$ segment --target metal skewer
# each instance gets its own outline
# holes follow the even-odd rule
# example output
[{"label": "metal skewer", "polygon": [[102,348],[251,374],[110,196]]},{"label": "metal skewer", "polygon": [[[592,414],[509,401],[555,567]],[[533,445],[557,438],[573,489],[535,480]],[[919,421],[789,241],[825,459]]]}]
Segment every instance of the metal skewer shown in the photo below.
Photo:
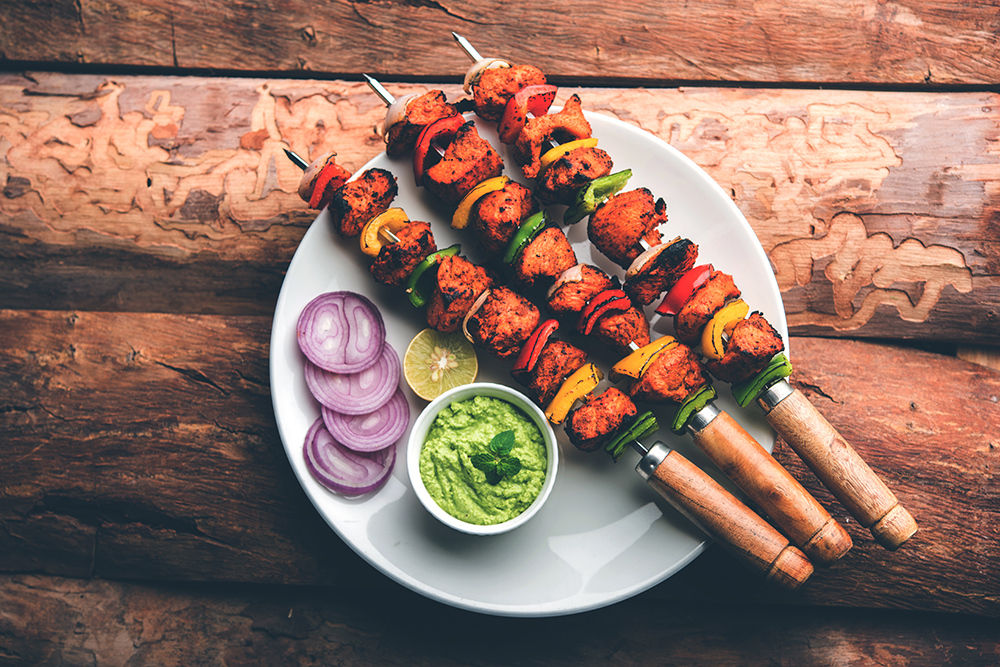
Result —
[{"label": "metal skewer", "polygon": [[294,164],[304,171],[308,168],[308,164],[305,160],[289,149],[283,149],[285,153]]},{"label": "metal skewer", "polygon": [[383,87],[381,83],[369,75],[363,73],[362,76],[376,95],[380,97],[386,106],[392,105],[395,101],[394,96],[389,91]]},{"label": "metal skewer", "polygon": [[479,53],[466,38],[452,31],[451,34],[462,49],[473,62],[477,62],[483,59]]}]

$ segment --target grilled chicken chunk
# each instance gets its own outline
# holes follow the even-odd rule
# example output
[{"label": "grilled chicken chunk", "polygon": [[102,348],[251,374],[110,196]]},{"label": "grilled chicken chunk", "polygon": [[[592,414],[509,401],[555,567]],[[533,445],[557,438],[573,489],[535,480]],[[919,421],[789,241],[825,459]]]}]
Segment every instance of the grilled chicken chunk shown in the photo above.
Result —
[{"label": "grilled chicken chunk", "polygon": [[644,251],[639,240],[645,240],[651,247],[661,243],[661,235],[657,227],[667,221],[666,205],[663,199],[654,200],[651,192],[645,188],[618,193],[602,203],[590,217],[588,225],[588,238],[603,254],[623,268],[627,268],[638,255]]},{"label": "grilled chicken chunk", "polygon": [[437,270],[436,287],[427,306],[427,321],[429,326],[439,331],[449,333],[458,331],[466,314],[478,297],[487,289],[493,286],[494,280],[484,268],[476,265],[459,256],[451,256],[442,259]]},{"label": "grilled chicken chunk", "polygon": [[736,325],[728,342],[725,353],[721,360],[708,360],[707,367],[710,373],[721,381],[732,383],[743,382],[761,371],[768,363],[772,357],[785,349],[783,341],[777,332],[759,312],[754,312]]},{"label": "grilled chicken chunk", "polygon": [[389,128],[386,137],[387,144],[386,153],[391,156],[399,156],[411,153],[420,134],[425,127],[438,120],[452,116],[458,113],[454,106],[446,102],[445,94],[440,90],[431,90],[408,102],[403,118]]},{"label": "grilled chicken chunk", "polygon": [[328,207],[335,228],[339,235],[350,238],[358,236],[368,221],[387,210],[398,191],[396,179],[390,172],[379,168],[374,168],[365,171],[358,179],[346,183],[336,190]]},{"label": "grilled chicken chunk", "polygon": [[527,376],[526,387],[530,396],[540,405],[544,407],[551,401],[566,378],[586,363],[587,355],[585,351],[568,343],[554,339],[550,339],[543,348],[535,365]]},{"label": "grilled chicken chunk", "polygon": [[424,185],[448,204],[457,204],[474,186],[483,181],[500,175],[503,170],[503,164],[499,155],[488,142],[480,137],[474,123],[470,120],[459,128],[440,161],[429,168],[424,175]]},{"label": "grilled chicken chunk", "polygon": [[502,116],[507,103],[516,93],[528,86],[546,84],[546,78],[543,72],[536,67],[529,65],[515,65],[508,68],[497,68],[484,70],[474,90],[474,101],[476,113],[482,118],[493,121],[499,120]]},{"label": "grilled chicken chunk", "polygon": [[580,97],[574,94],[567,101],[563,109],[556,113],[539,116],[528,120],[516,141],[514,151],[515,160],[521,165],[525,177],[534,178],[538,175],[541,165],[540,160],[543,144],[551,138],[557,138],[561,141],[575,140],[590,137],[593,130],[583,114]]},{"label": "grilled chicken chunk", "polygon": [[498,358],[505,359],[517,354],[539,323],[540,315],[538,309],[529,301],[506,287],[493,288],[479,309],[469,317],[467,328],[475,344],[479,345]]},{"label": "grilled chicken chunk", "polygon": [[398,242],[383,245],[370,268],[373,278],[380,283],[391,286],[400,287],[404,285],[414,268],[429,255],[437,250],[429,222],[412,221],[396,233]]},{"label": "grilled chicken chunk", "polygon": [[728,300],[738,298],[741,292],[736,286],[731,276],[718,271],[713,271],[706,282],[698,288],[676,316],[675,323],[675,328],[678,339],[689,344],[694,344],[700,341],[701,331],[718,310],[722,308]]},{"label": "grilled chicken chunk", "polygon": [[603,392],[599,397],[593,398],[571,412],[566,421],[565,430],[571,442],[581,451],[595,451],[605,444],[621,427],[626,418],[635,417],[638,411],[633,401],[621,391],[612,387]]},{"label": "grilled chicken chunk", "polygon": [[512,264],[514,278],[518,285],[528,289],[537,286],[546,287],[566,270],[577,264],[575,253],[562,230],[554,227],[549,227],[537,235],[518,255]]},{"label": "grilled chicken chunk", "polygon": [[514,181],[508,181],[501,190],[488,193],[475,203],[471,212],[470,223],[484,247],[491,253],[503,253],[519,227],[521,222],[539,210],[539,205],[528,188]]},{"label": "grilled chicken chunk", "polygon": [[595,179],[610,174],[613,164],[611,158],[605,151],[595,147],[583,147],[574,150],[552,163],[539,177],[536,182],[535,194],[544,205],[561,204],[570,205],[574,201],[578,191]]},{"label": "grilled chicken chunk", "polygon": [[638,380],[632,383],[628,393],[633,399],[658,404],[673,402],[680,403],[696,390],[708,385],[710,381],[696,354],[686,345],[681,344],[665,350],[655,357],[649,367]]}]

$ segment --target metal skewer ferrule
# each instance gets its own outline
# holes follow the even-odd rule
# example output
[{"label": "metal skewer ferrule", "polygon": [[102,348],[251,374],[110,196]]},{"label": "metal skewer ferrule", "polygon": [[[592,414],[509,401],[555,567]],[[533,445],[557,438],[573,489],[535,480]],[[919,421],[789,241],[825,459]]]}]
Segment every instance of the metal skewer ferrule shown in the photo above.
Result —
[{"label": "metal skewer ferrule", "polygon": [[383,87],[379,81],[368,75],[363,73],[363,77],[375,94],[379,96],[386,106],[391,105],[395,100],[394,96],[389,91]]}]

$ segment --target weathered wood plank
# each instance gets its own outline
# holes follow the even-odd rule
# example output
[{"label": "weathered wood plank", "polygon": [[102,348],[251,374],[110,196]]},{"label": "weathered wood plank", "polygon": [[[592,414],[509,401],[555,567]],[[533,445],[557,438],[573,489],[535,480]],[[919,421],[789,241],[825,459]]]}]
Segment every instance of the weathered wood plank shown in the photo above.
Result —
[{"label": "weathered wood plank", "polygon": [[484,665],[536,664],[553,665],[658,664],[710,665],[714,667],[763,667],[773,665],[838,665],[905,664],[911,667],[992,667],[1000,656],[995,621],[951,615],[833,609],[816,610],[806,615],[796,608],[691,604],[680,607],[642,596],[602,610],[571,617],[529,620],[494,618],[454,610],[399,590],[375,597],[363,591],[282,587],[176,586],[69,580],[40,576],[0,576],[0,597],[5,603],[0,622],[0,658],[11,667],[64,664],[115,665],[139,663],[165,667],[199,664],[254,665],[268,664],[409,665]]},{"label": "weathered wood plank", "polygon": [[[191,316],[117,313],[3,311],[0,315],[0,435],[6,449],[0,464],[0,570],[114,578],[232,581],[341,585],[381,579],[329,531],[303,495],[284,457],[269,403],[266,342],[271,321],[265,317]],[[804,604],[941,610],[1000,617],[1000,584],[994,575],[1000,565],[1000,491],[992,473],[1000,448],[995,429],[1000,413],[1000,373],[953,358],[888,346],[846,341],[795,338],[790,345],[799,385],[887,482],[921,524],[921,531],[900,551],[890,554],[875,545],[869,533],[857,526],[782,444],[776,454],[850,531],[856,546],[836,567],[815,574],[802,594],[788,597],[764,588],[721,553],[703,569],[691,568],[657,589],[663,596],[728,601],[778,601]]]},{"label": "weathered wood plank", "polygon": [[[376,131],[384,115],[381,103],[361,83],[224,79],[39,75],[37,82],[0,74],[0,183],[5,184],[0,208],[0,307],[266,314],[272,312],[282,274],[313,215],[295,194],[299,173],[280,152],[286,145],[306,156],[336,148],[344,165],[356,170],[383,148]],[[1000,225],[996,223],[1000,188],[1000,107],[996,94],[918,94],[775,90],[618,90],[580,89],[587,108],[631,122],[664,139],[695,160],[731,194],[752,225],[774,265],[793,332],[798,334],[985,342],[1000,342]],[[395,95],[424,88],[410,85],[389,85]],[[452,100],[460,96],[458,87],[447,87]]]},{"label": "weathered wood plank", "polygon": [[60,0],[49,3],[5,3],[0,11],[0,45],[5,59],[69,64],[124,65],[273,72],[305,70],[343,74],[363,72],[455,80],[469,64],[450,38],[452,29],[469,37],[481,53],[534,63],[555,77],[593,83],[622,79],[643,82],[678,81],[788,82],[939,85],[943,84],[996,84],[1000,62],[996,40],[997,2],[956,3],[945,0],[814,2],[809,5],[725,0],[611,3],[577,2],[555,8],[539,3],[464,2],[454,6],[422,2],[362,2],[315,4],[302,1],[240,3],[145,0],[102,2]]}]

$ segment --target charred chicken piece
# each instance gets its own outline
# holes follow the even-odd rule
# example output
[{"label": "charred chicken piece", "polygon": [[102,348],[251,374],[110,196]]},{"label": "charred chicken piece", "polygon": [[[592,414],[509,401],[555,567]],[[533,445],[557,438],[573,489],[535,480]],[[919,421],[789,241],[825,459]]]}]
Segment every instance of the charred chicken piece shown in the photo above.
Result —
[{"label": "charred chicken piece", "polygon": [[625,394],[616,388],[612,387],[603,392],[599,397],[593,398],[570,413],[565,426],[565,430],[571,442],[582,451],[595,451],[604,445],[607,440],[617,432],[627,418],[635,417],[638,411],[633,401]]},{"label": "charred chicken piece", "polygon": [[386,153],[391,156],[401,156],[411,152],[421,131],[428,125],[438,120],[452,116],[458,113],[454,106],[446,102],[445,94],[439,90],[431,90],[414,99],[407,104],[403,118],[392,125],[388,130],[386,137],[387,144]]},{"label": "charred chicken piece", "polygon": [[388,170],[374,168],[365,171],[358,179],[346,183],[336,190],[328,207],[335,228],[339,235],[350,238],[358,236],[368,221],[387,210],[398,191],[396,179]]},{"label": "charred chicken piece", "polygon": [[708,361],[707,366],[710,373],[720,380],[731,383],[743,382],[763,370],[772,357],[785,349],[783,341],[777,332],[759,312],[754,312],[737,324],[733,331],[722,359]]},{"label": "charred chicken piece", "polygon": [[375,280],[386,285],[400,287],[404,285],[413,269],[430,254],[437,251],[429,223],[414,220],[395,233],[399,241],[383,245],[371,266],[370,270]]},{"label": "charred chicken piece", "polygon": [[628,393],[633,399],[650,403],[681,402],[696,390],[708,385],[710,381],[697,355],[686,345],[681,344],[665,350],[655,357],[649,367],[638,380],[632,383]]},{"label": "charred chicken piece", "polygon": [[594,333],[601,342],[613,349],[616,353],[623,354],[631,351],[630,343],[634,343],[641,348],[650,342],[649,325],[643,312],[633,307],[623,312],[612,312],[605,315],[598,320],[594,329]]},{"label": "charred chicken piece", "polygon": [[562,317],[574,316],[580,313],[591,299],[600,293],[612,287],[614,281],[609,275],[596,266],[588,265],[577,265],[573,270],[558,278],[547,299],[547,307],[554,315]]},{"label": "charred chicken piece", "polygon": [[661,243],[662,237],[657,227],[667,221],[666,205],[663,199],[654,200],[651,192],[646,187],[616,194],[601,204],[590,218],[588,225],[588,238],[603,254],[623,268],[627,268],[634,259],[644,251],[639,240],[645,240],[651,247]]},{"label": "charred chicken piece", "polygon": [[678,238],[671,242],[654,247],[640,255],[628,269],[623,288],[634,302],[649,305],[661,294],[671,288],[678,279],[693,267],[698,255],[698,246],[689,240]]},{"label": "charred chicken piece", "polygon": [[438,331],[449,333],[457,332],[461,327],[464,317],[475,301],[486,290],[494,285],[493,277],[482,267],[476,265],[457,255],[446,257],[440,261],[436,275],[437,285],[427,306],[427,319],[428,325]]},{"label": "charred chicken piece", "polygon": [[518,136],[514,150],[515,159],[521,166],[526,178],[536,178],[541,168],[540,158],[543,144],[551,138],[557,137],[561,142],[591,137],[592,129],[583,112],[580,97],[574,94],[567,101],[563,109],[557,113],[547,114],[530,119]]},{"label": "charred chicken piece", "polygon": [[500,119],[509,100],[517,93],[524,88],[532,85],[546,85],[546,78],[543,72],[536,67],[529,65],[515,65],[508,68],[497,68],[484,70],[474,90],[474,102],[477,115],[487,120],[496,121]]},{"label": "charred chicken piece", "polygon": [[503,164],[499,155],[488,142],[480,137],[474,123],[470,120],[459,128],[440,161],[427,170],[424,178],[426,187],[448,204],[457,204],[474,186],[483,181],[500,175],[503,170]]},{"label": "charred chicken piece", "polygon": [[529,188],[514,181],[508,181],[501,190],[485,194],[473,207],[470,218],[470,222],[483,246],[491,253],[503,253],[522,222],[540,209]]},{"label": "charred chicken piece", "polygon": [[610,156],[604,151],[595,147],[583,147],[574,150],[552,163],[536,181],[535,194],[544,205],[562,204],[567,205],[572,204],[578,191],[595,179],[609,174],[613,166]]},{"label": "charred chicken piece", "polygon": [[678,339],[688,344],[694,344],[700,340],[701,331],[714,315],[719,310],[725,305],[728,300],[738,298],[741,293],[735,284],[731,276],[718,271],[713,271],[706,282],[698,288],[676,316],[675,323],[676,334]]},{"label": "charred chicken piece", "polygon": [[537,235],[517,256],[512,265],[515,281],[526,289],[538,286],[546,287],[566,270],[577,264],[575,253],[562,230],[550,226]]},{"label": "charred chicken piece", "polygon": [[543,348],[536,363],[528,375],[525,384],[529,394],[540,406],[546,406],[556,394],[565,378],[583,366],[586,362],[587,357],[586,352],[568,343],[554,339],[550,339]]},{"label": "charred chicken piece", "polygon": [[479,345],[498,358],[506,359],[516,354],[537,326],[540,318],[539,310],[529,301],[506,287],[493,288],[478,310],[469,317],[467,329],[475,344]]}]

